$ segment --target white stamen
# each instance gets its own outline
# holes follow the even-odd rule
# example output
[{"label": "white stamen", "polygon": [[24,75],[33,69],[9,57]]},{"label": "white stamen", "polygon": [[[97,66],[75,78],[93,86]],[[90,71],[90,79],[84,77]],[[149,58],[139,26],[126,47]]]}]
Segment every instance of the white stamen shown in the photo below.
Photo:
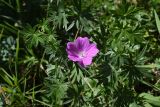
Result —
[{"label": "white stamen", "polygon": [[79,57],[82,58],[86,57],[86,55],[84,51],[80,52],[79,53]]}]

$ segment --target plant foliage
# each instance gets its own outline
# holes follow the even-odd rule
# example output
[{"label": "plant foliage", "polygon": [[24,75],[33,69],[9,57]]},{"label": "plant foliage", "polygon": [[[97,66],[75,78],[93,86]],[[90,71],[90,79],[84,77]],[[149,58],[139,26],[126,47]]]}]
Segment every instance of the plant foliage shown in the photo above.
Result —
[{"label": "plant foliage", "polygon": [[[159,16],[160,2],[157,0],[26,0],[0,0],[0,106],[15,106],[19,107],[24,106],[31,106],[36,107],[40,106],[49,107],[103,107],[160,107],[160,37],[160,23]],[[98,55],[93,60],[92,64],[85,68],[80,67],[77,63],[70,61],[67,56],[66,47],[67,43],[75,40],[78,36],[87,37],[93,42],[97,44],[97,46],[100,51]]]}]

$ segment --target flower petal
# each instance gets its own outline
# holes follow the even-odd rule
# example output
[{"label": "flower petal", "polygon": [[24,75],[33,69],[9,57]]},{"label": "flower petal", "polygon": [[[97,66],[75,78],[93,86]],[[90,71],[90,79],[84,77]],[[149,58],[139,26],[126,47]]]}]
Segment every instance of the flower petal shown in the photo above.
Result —
[{"label": "flower petal", "polygon": [[84,65],[87,66],[85,65],[90,65],[92,62],[92,57],[87,57],[82,59]]},{"label": "flower petal", "polygon": [[68,42],[67,45],[67,49],[66,50],[68,54],[68,58],[73,61],[79,61],[80,59],[78,55],[78,49],[76,47],[74,42]]},{"label": "flower petal", "polygon": [[81,67],[85,68],[83,67],[86,67],[83,63],[82,59],[81,61],[78,61],[78,63]]},{"label": "flower petal", "polygon": [[67,45],[67,50],[75,50],[75,52],[77,48],[76,47],[76,46],[74,42],[68,42]]},{"label": "flower petal", "polygon": [[68,58],[73,61],[76,62],[76,61],[80,61],[81,59],[79,57],[72,55],[68,55]]},{"label": "flower petal", "polygon": [[73,55],[77,56],[78,55],[78,51],[76,47],[74,42],[68,42],[67,45],[67,49],[66,50],[68,54],[69,55]]},{"label": "flower petal", "polygon": [[89,45],[89,39],[87,37],[81,38],[83,37],[78,37],[75,42],[76,46],[79,51],[84,51]]},{"label": "flower petal", "polygon": [[92,62],[92,58],[90,57],[86,58],[81,59],[83,60],[78,61],[78,64],[82,67],[87,67],[88,64],[89,66]]},{"label": "flower petal", "polygon": [[92,43],[88,48],[87,53],[86,51],[87,57],[92,57],[96,56],[99,51],[96,46],[96,44]]}]

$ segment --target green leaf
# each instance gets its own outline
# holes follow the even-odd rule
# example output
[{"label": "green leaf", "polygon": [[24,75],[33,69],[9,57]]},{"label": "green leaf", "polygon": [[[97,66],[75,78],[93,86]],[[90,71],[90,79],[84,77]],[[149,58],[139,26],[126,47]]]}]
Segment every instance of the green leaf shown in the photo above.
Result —
[{"label": "green leaf", "polygon": [[147,93],[141,93],[140,96],[144,98],[146,102],[150,103],[152,105],[160,107],[160,96],[157,97]]},{"label": "green leaf", "polygon": [[75,26],[75,21],[72,21],[72,22],[68,27],[66,31],[68,31],[73,28],[74,24]]},{"label": "green leaf", "polygon": [[145,102],[144,107],[153,107],[151,104],[147,103],[146,104]]},{"label": "green leaf", "polygon": [[160,21],[156,11],[154,9],[155,20],[156,18],[156,24],[158,29],[159,35],[160,33]]},{"label": "green leaf", "polygon": [[13,81],[12,83],[13,78],[2,68],[0,68],[0,75],[4,80],[6,82],[10,85],[13,86]]},{"label": "green leaf", "polygon": [[138,105],[137,106],[136,102],[132,103],[128,106],[131,107],[142,107]]}]

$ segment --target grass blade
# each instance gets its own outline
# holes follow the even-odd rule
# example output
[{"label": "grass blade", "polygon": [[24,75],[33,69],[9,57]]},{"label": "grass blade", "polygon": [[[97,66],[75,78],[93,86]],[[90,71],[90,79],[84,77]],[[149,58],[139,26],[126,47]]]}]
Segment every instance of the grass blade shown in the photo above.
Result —
[{"label": "grass blade", "polygon": [[154,12],[156,23],[158,29],[159,35],[160,33],[160,21],[156,11],[154,9]]}]

